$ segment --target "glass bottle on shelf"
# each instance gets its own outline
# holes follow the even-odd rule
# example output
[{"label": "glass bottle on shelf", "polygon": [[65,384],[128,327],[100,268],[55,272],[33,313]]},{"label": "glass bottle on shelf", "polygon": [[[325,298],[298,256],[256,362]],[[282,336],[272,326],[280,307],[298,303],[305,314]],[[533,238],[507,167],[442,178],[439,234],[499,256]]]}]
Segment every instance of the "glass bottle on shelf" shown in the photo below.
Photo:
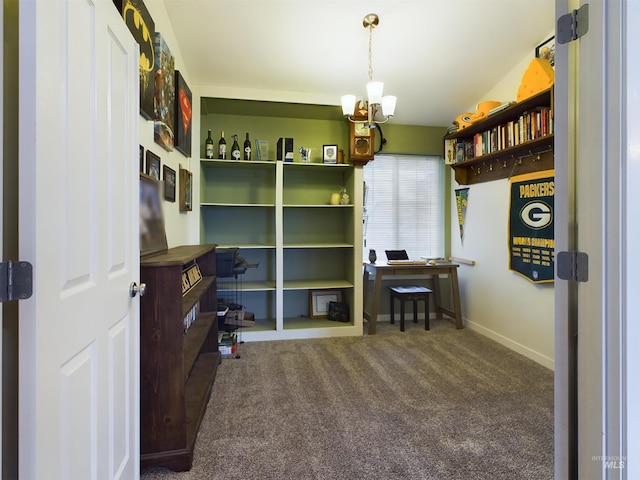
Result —
[{"label": "glass bottle on shelf", "polygon": [[251,160],[251,150],[252,150],[251,146],[251,142],[249,138],[249,133],[247,132],[246,134],[246,138],[243,146],[244,160]]},{"label": "glass bottle on shelf", "polygon": [[235,135],[233,137],[234,139],[231,150],[231,159],[234,160],[239,160],[241,159],[241,155],[240,148],[238,142],[238,137],[239,136]]},{"label": "glass bottle on shelf", "polygon": [[226,153],[226,141],[224,137],[224,131],[221,132],[221,137],[218,143],[218,158],[221,159],[225,159],[227,158]]},{"label": "glass bottle on shelf", "polygon": [[347,192],[346,188],[342,188],[340,191],[340,204],[343,205],[349,205],[350,203],[350,197],[348,193]]},{"label": "glass bottle on shelf", "polygon": [[205,142],[205,157],[208,159],[213,159],[214,157],[214,144],[211,135],[212,132],[211,129],[208,129],[208,136]]}]

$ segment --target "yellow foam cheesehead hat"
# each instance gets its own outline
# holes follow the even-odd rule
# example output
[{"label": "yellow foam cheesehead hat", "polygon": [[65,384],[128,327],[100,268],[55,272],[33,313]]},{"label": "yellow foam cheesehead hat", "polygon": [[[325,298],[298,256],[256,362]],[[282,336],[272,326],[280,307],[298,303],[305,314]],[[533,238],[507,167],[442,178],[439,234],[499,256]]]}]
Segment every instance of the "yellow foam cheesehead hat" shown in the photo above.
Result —
[{"label": "yellow foam cheesehead hat", "polygon": [[518,103],[538,93],[551,87],[554,83],[554,70],[549,61],[543,58],[534,58],[527,68],[522,78],[520,86],[518,90],[517,99]]}]

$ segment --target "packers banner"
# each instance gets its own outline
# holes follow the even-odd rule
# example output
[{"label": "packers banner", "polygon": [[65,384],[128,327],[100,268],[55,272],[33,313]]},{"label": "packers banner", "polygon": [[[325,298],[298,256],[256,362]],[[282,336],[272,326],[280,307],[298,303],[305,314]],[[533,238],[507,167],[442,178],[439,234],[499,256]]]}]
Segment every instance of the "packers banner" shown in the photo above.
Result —
[{"label": "packers banner", "polygon": [[512,177],[510,185],[509,242],[509,268],[534,283],[554,282],[554,170],[538,172]]}]

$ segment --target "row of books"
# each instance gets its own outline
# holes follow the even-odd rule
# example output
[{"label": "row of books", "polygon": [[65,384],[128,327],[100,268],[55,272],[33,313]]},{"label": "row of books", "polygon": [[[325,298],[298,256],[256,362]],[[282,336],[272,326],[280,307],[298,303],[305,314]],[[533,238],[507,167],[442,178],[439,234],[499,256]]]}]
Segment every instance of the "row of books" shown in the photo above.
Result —
[{"label": "row of books", "polygon": [[183,319],[183,331],[185,335],[189,329],[195,322],[200,311],[200,302],[198,301],[191,309]]},{"label": "row of books", "polygon": [[553,118],[548,107],[539,107],[534,110],[524,113],[516,120],[500,125],[466,138],[445,139],[445,151],[448,163],[458,163],[473,158],[503,150],[512,147],[549,135],[553,133]]}]

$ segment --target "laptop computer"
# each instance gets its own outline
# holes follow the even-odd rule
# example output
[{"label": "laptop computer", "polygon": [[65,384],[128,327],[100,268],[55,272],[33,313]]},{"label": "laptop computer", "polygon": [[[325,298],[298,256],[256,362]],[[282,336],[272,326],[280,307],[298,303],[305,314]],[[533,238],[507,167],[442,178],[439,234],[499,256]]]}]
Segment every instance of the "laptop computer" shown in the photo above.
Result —
[{"label": "laptop computer", "polygon": [[406,250],[385,250],[385,253],[388,261],[393,260],[408,260],[409,258],[407,253]]},{"label": "laptop computer", "polygon": [[406,251],[407,250],[384,250],[387,258],[387,264],[392,265],[396,264],[419,265],[423,265],[427,263],[426,260],[410,260]]}]

